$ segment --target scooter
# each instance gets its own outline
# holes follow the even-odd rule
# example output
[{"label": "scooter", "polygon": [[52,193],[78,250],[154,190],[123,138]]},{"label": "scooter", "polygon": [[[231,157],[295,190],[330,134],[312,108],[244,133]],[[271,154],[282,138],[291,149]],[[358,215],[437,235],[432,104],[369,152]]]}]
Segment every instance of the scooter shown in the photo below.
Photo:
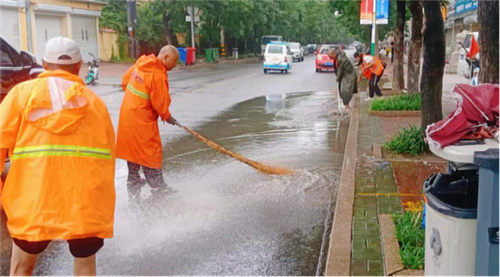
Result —
[{"label": "scooter", "polygon": [[96,80],[98,80],[99,68],[99,63],[101,60],[96,57],[92,53],[88,53],[93,57],[93,61],[91,63],[89,60],[88,64],[89,68],[88,69],[87,75],[85,78],[85,84],[88,85],[90,84],[95,85]]}]

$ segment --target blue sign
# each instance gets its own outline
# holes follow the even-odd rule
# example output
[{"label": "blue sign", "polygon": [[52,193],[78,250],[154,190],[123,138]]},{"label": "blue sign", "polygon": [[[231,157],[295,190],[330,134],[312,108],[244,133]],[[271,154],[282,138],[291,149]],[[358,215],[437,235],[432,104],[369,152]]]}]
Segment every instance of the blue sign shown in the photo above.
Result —
[{"label": "blue sign", "polygon": [[477,9],[478,5],[478,0],[456,0],[455,7],[455,14],[460,14],[468,11],[475,10]]},{"label": "blue sign", "polygon": [[389,0],[377,0],[376,3],[376,24],[388,24],[389,16]]}]

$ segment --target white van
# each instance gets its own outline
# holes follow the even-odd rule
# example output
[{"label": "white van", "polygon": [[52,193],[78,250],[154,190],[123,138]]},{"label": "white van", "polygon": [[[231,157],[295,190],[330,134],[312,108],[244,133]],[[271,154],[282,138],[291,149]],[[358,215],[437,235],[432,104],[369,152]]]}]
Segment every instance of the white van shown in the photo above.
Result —
[{"label": "white van", "polygon": [[282,72],[283,73],[288,73],[292,69],[292,65],[293,57],[290,48],[287,43],[281,42],[272,42],[267,44],[263,58],[263,71],[265,74],[269,71],[273,70]]},{"label": "white van", "polygon": [[467,50],[467,52],[465,50],[462,46],[460,49],[459,53],[459,58],[457,66],[457,74],[461,76],[463,76],[467,78],[470,78],[471,69],[466,60],[467,53],[470,49],[472,40],[472,36],[473,34],[475,39],[479,44],[479,33],[477,32],[472,32],[474,33],[467,34],[463,44]]}]

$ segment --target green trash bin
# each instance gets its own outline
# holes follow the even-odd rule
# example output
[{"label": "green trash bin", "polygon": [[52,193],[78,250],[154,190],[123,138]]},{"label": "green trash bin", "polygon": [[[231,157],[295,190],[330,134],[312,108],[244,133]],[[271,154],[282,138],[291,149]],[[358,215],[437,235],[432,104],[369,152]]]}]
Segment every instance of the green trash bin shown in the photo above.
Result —
[{"label": "green trash bin", "polygon": [[213,50],[215,49],[210,48],[205,50],[205,56],[207,63],[210,63],[214,62],[214,57]]}]

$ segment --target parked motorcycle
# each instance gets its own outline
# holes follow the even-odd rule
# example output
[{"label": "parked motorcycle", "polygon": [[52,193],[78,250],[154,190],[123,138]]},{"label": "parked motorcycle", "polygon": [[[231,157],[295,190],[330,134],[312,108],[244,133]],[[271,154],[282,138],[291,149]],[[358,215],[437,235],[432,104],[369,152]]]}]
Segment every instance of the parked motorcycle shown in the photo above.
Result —
[{"label": "parked motorcycle", "polygon": [[101,60],[91,53],[88,54],[93,57],[93,61],[91,63],[89,60],[88,64],[89,68],[88,69],[87,75],[85,78],[85,84],[88,85],[90,84],[95,85],[96,80],[98,80],[99,68],[99,63]]}]

